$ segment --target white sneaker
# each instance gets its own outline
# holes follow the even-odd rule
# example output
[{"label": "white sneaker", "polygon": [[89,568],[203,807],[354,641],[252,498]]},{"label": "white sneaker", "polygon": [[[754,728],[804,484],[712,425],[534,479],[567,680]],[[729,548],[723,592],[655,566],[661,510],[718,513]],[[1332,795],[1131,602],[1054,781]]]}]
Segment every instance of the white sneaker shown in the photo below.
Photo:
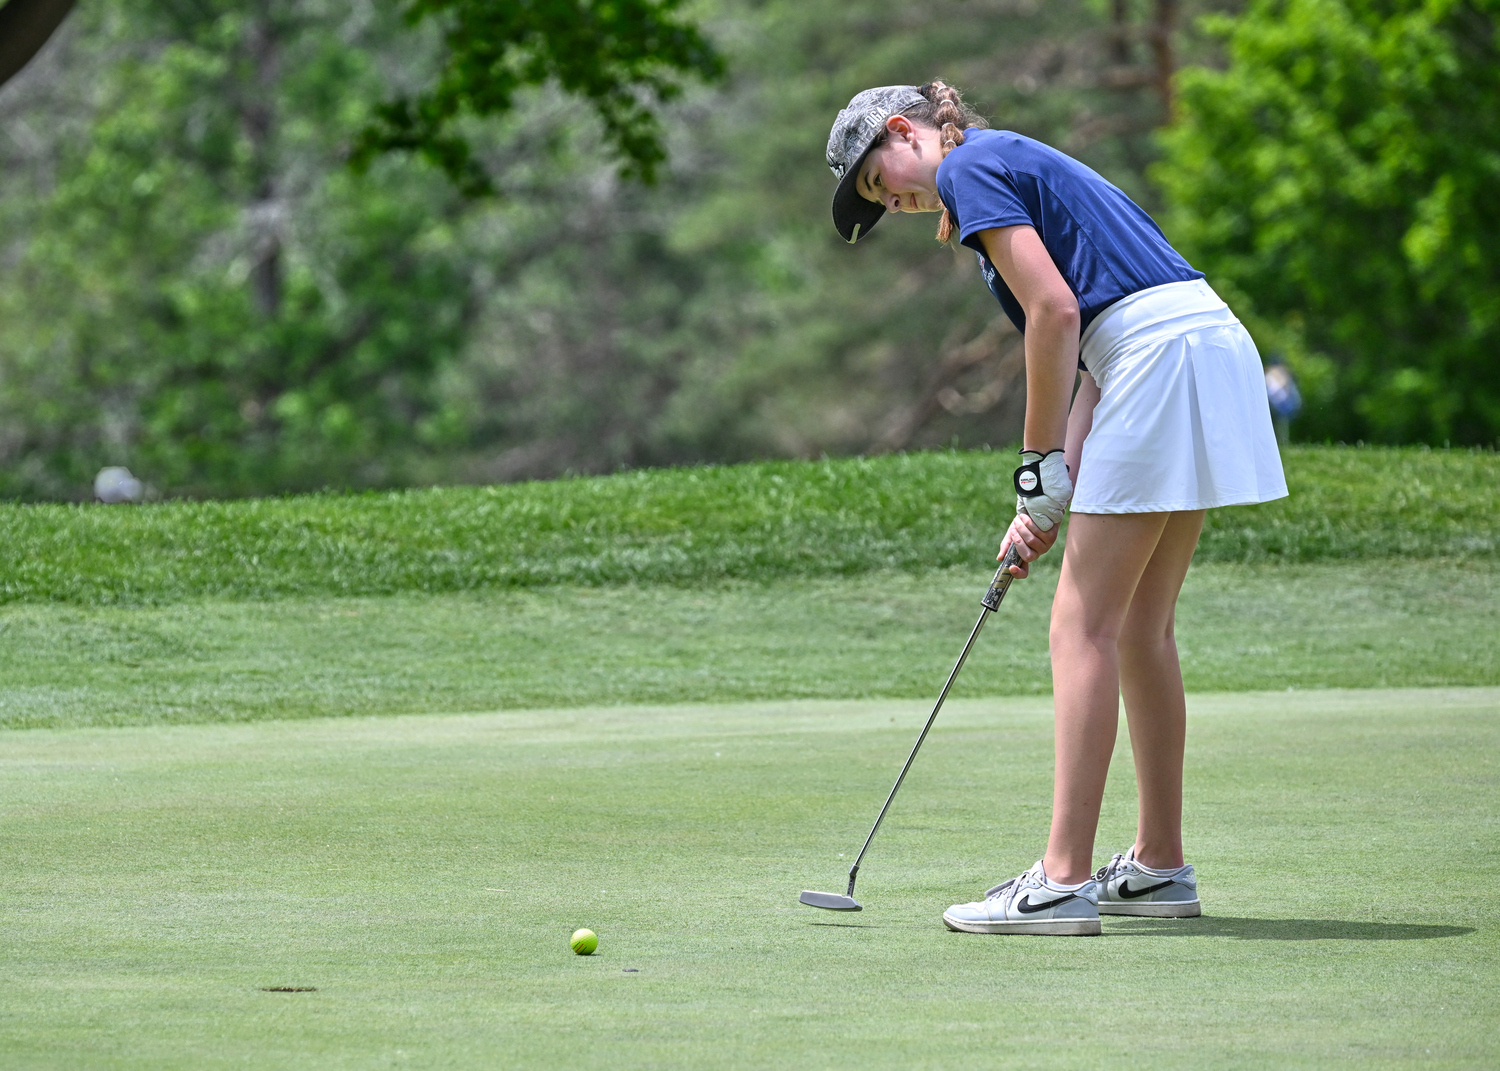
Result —
[{"label": "white sneaker", "polygon": [[1201,915],[1201,903],[1198,897],[1195,871],[1191,865],[1167,869],[1149,868],[1135,861],[1133,846],[1129,853],[1114,855],[1110,863],[1099,869],[1093,878],[1098,884],[1098,910],[1101,914],[1155,917],[1195,917]]},{"label": "white sneaker", "polygon": [[1062,886],[1048,880],[1040,860],[1030,870],[988,891],[983,901],[952,906],[942,915],[945,926],[954,931],[998,934],[1099,935],[1101,930],[1095,882],[1091,879],[1076,885]]}]

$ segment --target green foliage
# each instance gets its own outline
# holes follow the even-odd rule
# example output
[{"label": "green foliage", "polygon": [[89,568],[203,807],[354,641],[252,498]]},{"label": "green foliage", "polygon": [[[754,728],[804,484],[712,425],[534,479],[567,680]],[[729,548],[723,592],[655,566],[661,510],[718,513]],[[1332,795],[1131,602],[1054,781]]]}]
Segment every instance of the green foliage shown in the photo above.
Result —
[{"label": "green foliage", "polygon": [[417,166],[385,166],[358,180],[341,167],[339,146],[360,127],[379,88],[377,48],[398,29],[392,21],[326,14],[298,1],[278,2],[257,13],[228,5],[153,6],[142,13],[107,4],[89,12],[94,31],[117,51],[95,90],[98,106],[87,136],[62,145],[53,186],[37,195],[14,261],[0,268],[0,410],[7,426],[0,494],[51,497],[76,495],[102,463],[129,463],[156,486],[221,493],[390,481],[393,439],[410,453],[445,445],[446,410],[434,394],[434,376],[458,354],[470,310],[469,261],[455,227],[458,198]]},{"label": "green foliage", "polygon": [[1228,40],[1228,69],[1191,68],[1180,73],[1180,120],[1165,136],[1167,159],[1155,172],[1171,200],[1168,233],[1250,319],[1265,346],[1283,349],[1308,379],[1313,403],[1295,425],[1300,438],[1484,444],[1500,439],[1500,189],[1500,5],[1487,0],[1255,0],[1241,17],[1211,23]]},{"label": "green foliage", "polygon": [[412,98],[402,97],[376,108],[377,122],[361,132],[353,158],[364,169],[377,153],[394,149],[416,150],[442,168],[468,194],[492,193],[495,188],[456,125],[462,116],[493,117],[511,111],[521,88],[554,83],[589,102],[603,124],[604,138],[623,160],[625,173],[652,182],[665,158],[660,121],[651,107],[681,96],[683,76],[715,81],[724,77],[723,59],[697,28],[678,14],[682,0],[533,0],[527,4],[497,0],[414,0],[407,12],[412,23],[431,18],[445,26],[446,53],[435,86]]},{"label": "green foliage", "polygon": [[[1160,106],[1150,92],[1104,90],[1094,75],[1106,54],[1104,17],[1083,1],[943,0],[914,17],[911,4],[720,0],[692,11],[735,75],[655,107],[672,160],[653,189],[619,180],[602,120],[560,84],[515,91],[512,111],[483,120],[466,104],[451,124],[502,196],[466,203],[439,172],[418,161],[383,156],[353,177],[344,162],[382,102],[422,99],[452,73],[442,35],[468,7],[447,9],[408,28],[395,10],[343,0],[272,0],[237,6],[103,0],[80,10],[59,41],[0,97],[0,369],[0,495],[35,498],[83,498],[101,464],[127,464],[165,497],[495,481],[683,463],[1008,443],[1017,433],[1022,396],[1011,333],[965,252],[937,245],[931,219],[894,219],[853,250],[837,239],[827,218],[832,179],[822,160],[830,118],[861,87],[941,76],[962,87],[998,123],[1071,151],[1149,203],[1141,173]],[[490,4],[472,17],[530,18],[550,5]],[[597,4],[600,19],[634,9]]]},{"label": "green foliage", "polygon": [[[1010,456],[980,452],[901,455],[877,459],[638,471],[616,476],[490,487],[211,503],[169,503],[137,508],[53,505],[0,507],[0,539],[11,551],[0,565],[0,600],[161,603],[200,597],[260,598],[312,594],[367,595],[557,584],[661,583],[684,586],[731,578],[854,575],[885,569],[920,570],[990,562],[1013,509]],[[1500,548],[1500,461],[1490,452],[1299,448],[1287,455],[1291,497],[1272,504],[1211,512],[1199,554],[1206,561],[1310,561],[1337,558],[1493,557]]]},{"label": "green foliage", "polygon": [[1310,561],[1355,558],[1425,559],[1439,557],[1492,557],[1500,552],[1500,456],[1493,451],[1408,448],[1296,447],[1282,450],[1290,496],[1272,503],[1208,511],[1197,560],[1228,561]]},{"label": "green foliage", "polygon": [[1058,145],[1101,170],[1147,204],[1153,195],[1141,175],[1160,107],[1153,96],[1099,88],[1105,21],[1079,0],[1042,4],[995,0],[945,0],[916,8],[901,0],[860,3],[725,0],[703,22],[727,56],[733,76],[722,89],[693,91],[669,114],[673,165],[658,190],[617,189],[587,167],[598,138],[568,139],[568,112],[551,105],[525,144],[553,146],[567,163],[539,183],[535,164],[505,147],[489,150],[499,186],[530,211],[505,218],[534,241],[515,244],[463,369],[476,407],[474,476],[487,479],[682,463],[1007,443],[1019,434],[1022,388],[1011,356],[1018,341],[978,276],[971,252],[936,244],[933,218],[893,218],[852,250],[833,233],[828,213],[833,180],[823,161],[830,121],[854,92],[872,85],[943,78],[960,87],[997,124]]}]

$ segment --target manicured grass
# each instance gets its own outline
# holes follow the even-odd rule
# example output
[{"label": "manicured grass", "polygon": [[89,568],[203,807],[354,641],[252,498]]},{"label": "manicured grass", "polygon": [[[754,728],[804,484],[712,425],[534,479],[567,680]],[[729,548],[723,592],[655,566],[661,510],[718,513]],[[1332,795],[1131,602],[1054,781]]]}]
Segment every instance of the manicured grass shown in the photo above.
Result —
[{"label": "manicured grass", "polygon": [[[729,581],[691,590],[662,586],[578,587],[341,599],[301,597],[268,602],[196,601],[157,607],[80,607],[37,603],[0,608],[0,726],[108,725],[631,703],[728,701],[785,698],[932,697],[976,618],[988,566],[915,575],[888,571],[859,577]],[[1178,626],[1186,683],[1193,690],[1500,684],[1500,571],[1488,562],[1424,562],[1399,568],[1383,561],[1273,565],[1195,564],[1183,592]],[[1053,556],[1032,580],[1018,583],[982,638],[957,687],[960,695],[1035,694],[1051,690],[1046,625],[1057,572]]]},{"label": "manicured grass", "polygon": [[[0,789],[0,1067],[831,1067],[1098,1066],[1140,1053],[1155,1067],[1494,1067],[1500,1060],[1500,911],[1484,892],[1500,870],[1500,688],[1379,691],[1392,685],[1500,685],[1500,466],[1494,453],[1297,448],[1287,456],[1293,499],[1213,514],[1177,617],[1192,712],[1186,816],[1210,917],[1180,922],[1111,920],[1102,940],[975,938],[944,933],[938,912],[1033,862],[1045,839],[1051,772],[1046,621],[1058,556],[1016,587],[988,629],[861,877],[862,916],[825,916],[795,905],[800,887],[842,888],[842,875],[975,615],[1010,504],[1008,454],[952,454],[656,472],[508,487],[143,507],[0,506],[0,727]],[[1129,842],[1132,820],[1128,749],[1123,748],[1101,830],[1100,856]],[[601,933],[599,956],[574,958],[565,938],[579,924]]]},{"label": "manicured grass", "polygon": [[[175,502],[140,507],[0,506],[0,601],[161,604],[204,597],[250,598],[447,592],[558,584],[664,583],[688,587],[719,580],[856,575],[886,569],[921,571],[986,561],[1013,512],[1012,454],[979,452],[633,472],[616,476],[496,487],[210,503]],[[1354,558],[1494,558],[1500,543],[1500,456],[1491,452],[1302,447],[1286,453],[1292,497],[1278,503],[1212,512],[1199,555],[1201,561],[1309,561]]]},{"label": "manicured grass", "polygon": [[[862,871],[859,916],[822,915],[795,904],[799,888],[836,888],[926,710],[917,702],[813,702],[14,733],[0,758],[0,956],[6,964],[0,1059],[6,1068],[512,1067],[877,1068],[1026,1066],[1093,1069],[1136,1056],[1159,1068],[1491,1068],[1500,1062],[1500,911],[1488,891],[1500,875],[1500,689],[1193,696],[1187,776],[1189,855],[1199,868],[1208,917],[1192,921],[1110,920],[1101,939],[975,937],[944,932],[940,910],[1031,864],[1046,837],[1051,724],[1045,699],[956,700],[938,725]],[[1101,827],[1100,856],[1129,842],[1133,824],[1128,749],[1122,744]],[[583,924],[601,935],[597,956],[572,956],[566,935]]]}]

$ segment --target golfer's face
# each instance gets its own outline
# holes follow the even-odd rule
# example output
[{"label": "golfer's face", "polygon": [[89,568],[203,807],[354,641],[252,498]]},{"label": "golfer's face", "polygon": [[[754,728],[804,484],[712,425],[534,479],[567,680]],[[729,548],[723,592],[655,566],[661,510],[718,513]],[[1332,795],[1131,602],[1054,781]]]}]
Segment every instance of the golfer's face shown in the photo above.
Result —
[{"label": "golfer's face", "polygon": [[867,200],[883,204],[889,212],[942,212],[943,205],[936,191],[936,159],[932,152],[920,153],[914,150],[911,140],[893,132],[885,143],[871,152],[866,159],[857,183],[857,191]]}]

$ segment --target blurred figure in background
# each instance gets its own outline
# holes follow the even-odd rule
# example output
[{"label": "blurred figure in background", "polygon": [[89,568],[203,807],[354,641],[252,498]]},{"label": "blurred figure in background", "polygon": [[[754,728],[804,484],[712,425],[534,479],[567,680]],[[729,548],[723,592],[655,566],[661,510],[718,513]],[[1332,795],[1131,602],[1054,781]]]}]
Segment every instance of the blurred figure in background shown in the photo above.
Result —
[{"label": "blurred figure in background", "polygon": [[1285,446],[1289,441],[1289,424],[1302,408],[1302,399],[1293,374],[1280,355],[1271,355],[1266,367],[1265,376],[1269,403],[1273,418],[1273,425],[1278,445]]}]

